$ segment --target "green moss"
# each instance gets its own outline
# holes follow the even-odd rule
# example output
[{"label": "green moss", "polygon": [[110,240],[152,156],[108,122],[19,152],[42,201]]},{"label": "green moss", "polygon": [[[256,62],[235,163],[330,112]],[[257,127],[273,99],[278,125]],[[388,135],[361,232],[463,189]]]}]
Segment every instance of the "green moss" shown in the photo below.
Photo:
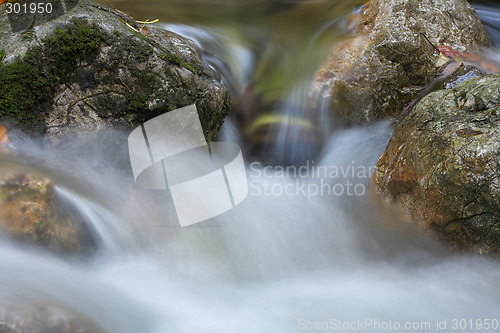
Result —
[{"label": "green moss", "polygon": [[55,36],[48,38],[45,42],[45,46],[48,50],[47,54],[50,60],[54,74],[63,80],[75,67],[78,59],[81,55],[98,49],[101,43],[105,39],[104,34],[98,26],[94,25],[90,25],[84,20],[76,18],[72,20],[73,26],[63,30],[57,29]]},{"label": "green moss", "polygon": [[6,54],[4,49],[0,49],[0,62],[3,61],[4,57],[5,59]]},{"label": "green moss", "polygon": [[125,38],[124,39],[122,35],[121,40],[119,36],[115,41],[114,45],[118,50],[119,53],[122,53],[128,57],[130,57],[139,62],[144,62],[148,61],[150,56],[153,55],[154,51],[153,47],[147,43],[142,42],[131,38]]},{"label": "green moss", "polygon": [[149,38],[146,36],[138,32],[132,30],[132,33],[137,37],[140,39],[145,41],[149,43]]},{"label": "green moss", "polygon": [[54,90],[53,83],[47,78],[42,75],[38,66],[29,60],[29,55],[27,55],[24,60],[19,60],[10,65],[5,65],[0,62],[0,116],[10,116],[15,118],[20,122],[25,124],[30,123],[33,130],[39,130],[43,124],[43,120],[35,111],[47,103],[49,98],[53,96]]},{"label": "green moss", "polygon": [[171,54],[165,54],[163,57],[163,59],[171,63],[187,69],[193,73],[193,74],[197,75],[197,71],[190,65],[186,63],[179,57],[175,55]]},{"label": "green moss", "polygon": [[145,70],[141,70],[136,73],[135,73],[137,77],[138,83],[139,86],[145,91],[149,94],[151,94],[155,92],[158,88],[160,85],[159,79],[151,71]]},{"label": "green moss", "polygon": [[33,235],[35,239],[34,239],[35,241],[39,240],[43,240],[42,241],[46,238],[45,229],[45,227],[43,221],[39,221],[34,224],[35,230],[35,234]]},{"label": "green moss", "polygon": [[158,78],[150,70],[146,69],[147,70],[136,70],[132,71],[133,75],[137,79],[134,90],[129,92],[125,97],[124,108],[127,113],[134,113],[138,115],[140,119],[147,119],[148,117],[143,113],[148,113],[149,111],[148,103],[149,97],[153,95],[159,89],[161,85]]},{"label": "green moss", "polygon": [[127,94],[125,102],[125,111],[130,112],[138,113],[148,109],[147,100],[148,102],[148,95],[141,93],[133,92],[129,94]]},{"label": "green moss", "polygon": [[64,30],[58,29],[55,36],[42,41],[43,46],[30,49],[22,59],[19,58],[11,64],[0,63],[0,117],[10,116],[15,118],[32,132],[41,132],[44,128],[44,110],[48,108],[54,97],[58,85],[68,80],[77,63],[78,59],[87,53],[97,49],[104,38],[103,32],[95,25],[90,26],[83,19],[73,19],[71,24]]}]

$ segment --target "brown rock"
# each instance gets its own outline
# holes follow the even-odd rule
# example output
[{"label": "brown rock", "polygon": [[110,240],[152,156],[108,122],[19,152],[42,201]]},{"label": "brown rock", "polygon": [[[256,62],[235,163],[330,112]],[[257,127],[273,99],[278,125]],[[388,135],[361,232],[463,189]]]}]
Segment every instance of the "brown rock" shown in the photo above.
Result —
[{"label": "brown rock", "polygon": [[354,122],[368,122],[378,119],[399,114],[406,104],[413,100],[421,89],[430,83],[436,75],[439,54],[425,38],[422,33],[436,46],[445,45],[460,51],[476,52],[491,45],[489,38],[474,10],[466,0],[455,0],[439,2],[428,0],[372,0],[362,9],[355,26],[355,36],[340,45],[336,46],[331,55],[317,73],[313,84],[312,93],[313,97],[318,95],[325,85],[329,86],[333,112],[339,113],[345,118]]},{"label": "brown rock", "polygon": [[470,79],[451,89],[433,92],[420,101],[410,113],[398,124],[383,155],[379,160],[373,179],[377,193],[391,203],[407,210],[417,223],[437,236],[460,248],[471,248],[481,253],[500,253],[500,156],[500,75],[489,75]]},{"label": "brown rock", "polygon": [[6,133],[7,133],[7,130],[5,126],[0,126],[0,151],[2,148],[2,144],[9,143],[10,141]]},{"label": "brown rock", "polygon": [[81,253],[87,251],[95,246],[95,242],[84,221],[70,204],[66,202],[56,194],[54,183],[49,179],[34,174],[16,173],[2,170],[0,180],[0,230],[13,239],[44,247],[57,252],[67,254]]}]

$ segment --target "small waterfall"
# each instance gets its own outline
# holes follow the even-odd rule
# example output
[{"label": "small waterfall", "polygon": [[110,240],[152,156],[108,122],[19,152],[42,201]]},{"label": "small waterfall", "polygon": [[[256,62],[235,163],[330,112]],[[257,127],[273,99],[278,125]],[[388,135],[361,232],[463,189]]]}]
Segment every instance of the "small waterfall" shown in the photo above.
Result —
[{"label": "small waterfall", "polygon": [[334,44],[340,39],[345,16],[353,11],[356,4],[337,1],[327,1],[309,2],[305,1],[269,16],[253,25],[244,26],[236,29],[225,26],[215,27],[193,27],[175,24],[167,25],[166,28],[196,41],[200,48],[206,51],[204,58],[222,73],[226,84],[230,87],[233,99],[233,116],[250,145],[249,149],[251,153],[267,163],[291,165],[295,164],[299,165],[316,158],[329,132],[323,132],[329,127],[321,125],[330,122],[319,122],[328,116],[318,108],[309,96],[314,73]]},{"label": "small waterfall", "polygon": [[[267,115],[266,122],[278,125],[264,127],[264,158],[245,154],[250,194],[243,203],[232,210],[200,224],[182,228],[178,224],[171,198],[163,192],[142,190],[135,186],[129,162],[126,134],[115,131],[62,139],[57,145],[27,139],[20,133],[8,133],[14,145],[12,155],[0,155],[0,168],[10,168],[23,172],[35,172],[54,181],[58,194],[75,206],[97,236],[99,248],[87,258],[64,258],[0,238],[0,321],[5,311],[38,305],[61,307],[95,324],[105,332],[190,333],[234,332],[243,333],[277,333],[302,332],[313,323],[333,325],[363,321],[384,325],[390,322],[430,325],[429,332],[457,332],[450,327],[452,319],[496,319],[500,311],[500,268],[497,261],[473,255],[453,252],[407,223],[402,216],[381,211],[369,195],[371,171],[393,132],[388,121],[345,129],[330,115],[327,94],[321,91],[318,101],[310,101],[307,93],[314,68],[322,57],[322,45],[331,43],[322,32],[335,27],[336,19],[326,15],[320,24],[310,27],[299,41],[290,40],[301,27],[300,22],[279,12],[290,13],[294,6],[283,1],[257,1],[255,7],[226,6],[231,15],[240,12],[238,17],[221,23],[208,16],[182,24],[184,12],[173,6],[147,7],[144,3],[125,0],[123,4],[144,12],[144,17],[169,13],[180,22],[167,27],[195,40],[211,66],[220,71],[233,92],[238,113],[224,124],[220,139],[238,143],[246,153],[252,150],[250,137],[246,133],[261,115]],[[341,17],[356,5],[350,2],[336,14]],[[271,154],[278,157],[278,163],[261,163]],[[448,329],[438,330],[436,324],[448,320]],[[204,16],[202,3],[193,12]],[[370,325],[362,331],[382,332]],[[317,44],[303,43],[317,35]],[[274,35],[269,34],[277,25],[283,27]],[[315,123],[314,130],[307,131],[309,122]],[[327,1],[315,1],[322,9]],[[480,13],[484,21],[491,13]],[[181,7],[183,1],[171,1]],[[262,19],[251,19],[252,13]]]},{"label": "small waterfall", "polygon": [[84,219],[88,225],[94,236],[97,240],[99,245],[105,250],[110,251],[116,251],[124,247],[118,245],[124,240],[128,241],[133,238],[129,232],[127,232],[123,226],[119,227],[115,224],[109,223],[116,220],[115,214],[105,207],[87,198],[78,195],[62,187],[55,187],[56,193],[69,202],[73,204]]},{"label": "small waterfall", "polygon": [[500,48],[500,7],[497,2],[491,1],[481,1],[477,2],[471,2],[476,11],[491,39],[493,44],[496,48]]},{"label": "small waterfall", "polygon": [[[69,150],[36,145],[16,151],[19,157],[33,150],[38,171],[54,177],[61,193],[78,207],[100,234],[101,250],[84,260],[64,260],[50,254],[2,241],[0,248],[0,308],[41,303],[62,307],[96,324],[106,332],[141,332],[164,333],[235,331],[246,333],[262,332],[262,328],[278,333],[299,331],[302,321],[354,320],[364,318],[381,321],[435,321],[436,317],[449,318],[473,316],[493,318],[500,310],[498,279],[500,272],[497,262],[472,256],[453,254],[412,227],[393,217],[382,215],[373,208],[366,193],[351,195],[335,193],[349,182],[361,189],[367,189],[370,181],[368,173],[364,178],[357,173],[372,166],[383,150],[392,130],[388,122],[381,122],[373,126],[338,130],[328,139],[323,152],[316,162],[306,168],[269,166],[250,161],[247,167],[250,190],[249,197],[238,207],[222,215],[197,225],[181,229],[172,218],[173,208],[160,192],[139,191],[135,186],[130,170],[109,154],[110,149],[116,149],[116,139],[87,139],[75,138],[65,141]],[[234,128],[227,124],[223,132],[226,139],[238,141]],[[334,191],[321,193],[323,187]],[[116,135],[126,142],[126,135]]]}]

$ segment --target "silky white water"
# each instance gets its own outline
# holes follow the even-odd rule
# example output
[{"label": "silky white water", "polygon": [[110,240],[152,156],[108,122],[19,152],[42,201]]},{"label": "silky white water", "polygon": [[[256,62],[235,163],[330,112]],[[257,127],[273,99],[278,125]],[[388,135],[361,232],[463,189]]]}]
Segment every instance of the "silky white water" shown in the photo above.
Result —
[{"label": "silky white water", "polygon": [[[13,242],[3,235],[0,239],[0,320],[12,310],[32,306],[56,306],[94,323],[107,333],[202,333],[206,332],[271,333],[313,331],[368,332],[500,332],[493,324],[500,319],[500,264],[496,259],[450,250],[421,231],[403,217],[382,207],[370,190],[370,171],[384,150],[393,129],[389,121],[361,127],[345,128],[337,124],[333,132],[322,119],[331,120],[325,104],[318,119],[327,134],[322,151],[304,172],[295,177],[279,168],[256,163],[252,156],[246,155],[249,195],[243,203],[225,214],[189,227],[180,228],[169,193],[139,189],[134,183],[128,154],[126,134],[114,131],[60,140],[57,145],[28,139],[23,133],[9,132],[11,153],[0,155],[0,169],[41,173],[53,180],[59,195],[72,202],[92,230],[98,245],[94,252],[82,258],[67,258],[36,248]],[[191,26],[189,22],[167,27],[193,39],[220,59],[212,58],[214,67],[222,58],[229,68],[218,67],[233,91],[239,91],[255,72],[259,58],[240,36],[263,33],[254,25],[242,20],[237,30]],[[245,150],[245,139],[235,122],[227,120],[219,140],[236,142]],[[499,16],[486,10],[479,13],[493,23]],[[491,329],[476,329],[478,320],[482,324],[489,320]],[[292,153],[299,148],[287,146],[276,150]],[[331,172],[315,174],[325,166]],[[155,14],[155,8],[143,6]]]},{"label": "silky white water", "polygon": [[[316,196],[312,197],[256,194],[256,189],[265,182],[282,185],[296,181],[279,176],[269,178],[255,165],[248,167],[248,179],[255,182],[245,202],[233,210],[213,219],[190,227],[179,228],[166,194],[136,189],[127,161],[126,135],[116,133],[97,139],[73,139],[56,148],[13,135],[15,157],[3,158],[0,162],[2,168],[13,168],[16,161],[25,168],[36,169],[54,179],[60,192],[75,204],[93,226],[101,246],[90,258],[72,260],[57,258],[52,254],[2,240],[0,255],[0,304],[2,308],[42,301],[67,308],[96,323],[108,332],[295,332],[318,323],[323,325],[362,320],[380,321],[380,326],[391,322],[432,323],[432,332],[436,331],[436,320],[447,320],[450,333],[452,319],[494,319],[500,312],[500,266],[497,261],[478,256],[450,252],[408,224],[377,213],[368,196]],[[373,126],[339,131],[331,137],[317,166],[372,166],[384,148],[391,131],[389,123],[383,122]],[[303,176],[301,181],[308,183],[318,182],[319,178]],[[326,182],[345,182],[345,178],[334,179],[327,177]],[[351,180],[368,186],[369,180]]]}]

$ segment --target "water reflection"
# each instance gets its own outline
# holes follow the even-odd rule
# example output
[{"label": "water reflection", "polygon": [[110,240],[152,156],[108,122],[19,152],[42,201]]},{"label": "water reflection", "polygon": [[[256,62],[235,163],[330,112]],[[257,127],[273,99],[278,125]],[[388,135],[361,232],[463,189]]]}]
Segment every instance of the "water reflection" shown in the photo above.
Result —
[{"label": "water reflection", "polygon": [[[112,2],[121,9],[143,18],[160,18],[161,22],[168,24],[167,28],[197,41],[208,59],[224,75],[233,95],[233,114],[250,145],[250,151],[269,163],[298,164],[315,158],[328,134],[320,124],[325,122],[323,110],[315,105],[322,104],[324,110],[328,105],[312,101],[308,95],[315,71],[334,45],[346,32],[344,28],[347,16],[364,1],[259,1],[255,2],[218,0],[213,2],[191,1],[186,2],[174,1],[154,1],[139,5],[134,1],[118,1]],[[224,67],[224,63],[229,65],[228,70]]]}]

